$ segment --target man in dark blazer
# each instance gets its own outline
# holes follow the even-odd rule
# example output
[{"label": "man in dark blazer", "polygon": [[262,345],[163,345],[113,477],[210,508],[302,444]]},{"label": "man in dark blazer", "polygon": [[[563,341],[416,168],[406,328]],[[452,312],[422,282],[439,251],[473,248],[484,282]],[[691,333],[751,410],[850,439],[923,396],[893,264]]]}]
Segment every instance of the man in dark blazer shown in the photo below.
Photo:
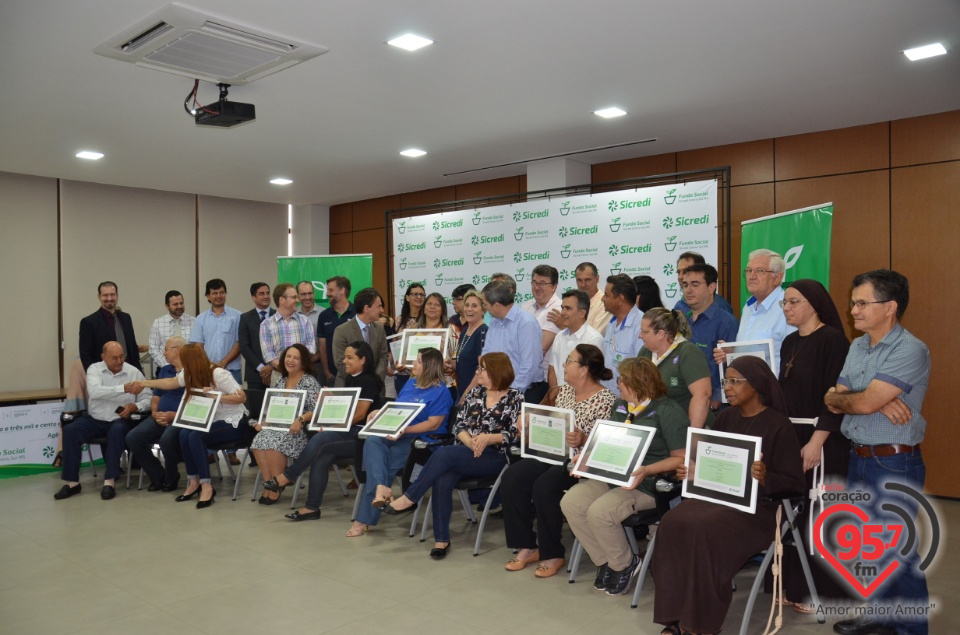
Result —
[{"label": "man in dark blazer", "polygon": [[383,326],[378,322],[383,305],[379,292],[372,288],[364,288],[356,294],[353,302],[356,312],[356,317],[347,321],[336,328],[333,335],[333,353],[337,371],[335,386],[343,387],[346,375],[343,360],[345,349],[350,343],[358,341],[367,341],[372,348],[376,361],[376,372],[381,379],[385,381],[389,351]]},{"label": "man in dark blazer", "polygon": [[255,307],[249,311],[242,314],[238,326],[238,342],[242,356],[245,361],[244,379],[249,389],[266,389],[273,369],[263,359],[259,336],[261,323],[268,317],[272,316],[276,311],[270,307],[271,299],[271,288],[266,282],[256,282],[250,287],[251,295]]},{"label": "man in dark blazer", "polygon": [[140,352],[134,331],[131,317],[117,308],[118,300],[118,287],[113,281],[104,281],[98,285],[98,297],[102,307],[80,321],[79,336],[79,350],[81,361],[85,370],[91,365],[100,361],[103,347],[107,342],[118,341],[123,349],[126,363],[143,372],[139,357]]}]

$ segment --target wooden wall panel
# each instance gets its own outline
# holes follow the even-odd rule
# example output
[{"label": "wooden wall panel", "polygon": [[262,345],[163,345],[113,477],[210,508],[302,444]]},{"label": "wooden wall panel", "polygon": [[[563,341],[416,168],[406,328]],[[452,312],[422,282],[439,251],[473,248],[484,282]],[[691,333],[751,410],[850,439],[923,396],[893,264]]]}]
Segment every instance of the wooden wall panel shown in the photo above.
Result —
[{"label": "wooden wall panel", "polygon": [[706,169],[730,165],[731,169],[731,182],[733,186],[769,182],[774,180],[773,139],[763,140],[694,150],[677,153],[676,169],[681,172],[702,169]]},{"label": "wooden wall panel", "polygon": [[893,167],[925,163],[960,160],[960,110],[951,112],[900,120],[891,122],[891,162]]},{"label": "wooden wall panel", "polygon": [[854,275],[868,270],[888,267],[890,261],[889,184],[887,171],[882,171],[778,183],[776,187],[776,208],[779,213],[832,201],[834,205],[833,228],[832,232],[830,286],[831,295],[844,318],[847,335],[852,338],[860,334],[853,331],[849,313],[846,309],[850,297],[851,281]]},{"label": "wooden wall panel", "polygon": [[813,177],[885,168],[889,166],[889,123],[883,123],[778,138],[775,142],[776,181]]},{"label": "wooden wall panel", "polygon": [[455,200],[466,200],[486,197],[507,195],[520,193],[525,191],[521,187],[519,176],[463,184],[455,186]]},{"label": "wooden wall panel", "polygon": [[353,249],[353,233],[351,232],[344,233],[332,234],[330,236],[330,254],[350,254],[355,253]]},{"label": "wooden wall panel", "polygon": [[375,199],[369,199],[353,203],[353,232],[372,229],[382,229],[385,225],[385,211],[401,207],[399,194]]},{"label": "wooden wall panel", "polygon": [[349,232],[353,231],[353,205],[349,203],[347,204],[336,205],[330,207],[330,235]]},{"label": "wooden wall panel", "polygon": [[927,466],[926,491],[938,495],[960,498],[960,464],[957,460],[955,449],[960,441],[960,427],[955,425],[956,409],[952,396],[956,390],[955,382],[960,373],[960,332],[947,326],[942,318],[960,314],[960,297],[953,282],[960,278],[960,262],[955,258],[957,238],[960,234],[960,167],[959,162],[892,170],[892,268],[907,276],[912,284],[910,301],[902,324],[929,346],[932,360],[931,378],[923,409],[927,425],[923,450]]},{"label": "wooden wall panel", "polygon": [[671,173],[677,171],[677,160],[676,153],[663,154],[592,165],[592,183],[599,183],[627,179],[642,176],[648,176]]},{"label": "wooden wall panel", "polygon": [[444,187],[405,193],[400,196],[400,207],[405,208],[448,202],[457,200],[456,186],[449,186]]},{"label": "wooden wall panel", "polygon": [[740,254],[741,246],[741,222],[752,219],[770,215],[774,213],[774,186],[772,183],[737,187],[731,188],[731,278],[731,292],[726,296],[738,315],[746,299],[740,297],[740,272],[743,267]]},{"label": "wooden wall panel", "polygon": [[386,229],[381,229],[353,232],[353,253],[373,253],[373,284],[384,296],[384,302],[387,301],[388,278],[387,273],[388,260],[386,250]]}]

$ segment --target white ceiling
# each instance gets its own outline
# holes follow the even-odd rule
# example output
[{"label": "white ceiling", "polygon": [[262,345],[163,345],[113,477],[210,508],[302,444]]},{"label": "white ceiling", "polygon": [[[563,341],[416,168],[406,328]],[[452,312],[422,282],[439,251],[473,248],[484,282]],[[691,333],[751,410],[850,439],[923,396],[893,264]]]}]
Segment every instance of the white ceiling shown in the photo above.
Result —
[{"label": "white ceiling", "polygon": [[[666,0],[486,0],[482,1],[318,0],[183,0],[185,4],[228,20],[331,49],[326,55],[231,91],[230,99],[256,104],[257,121],[232,129],[197,128],[181,107],[193,81],[95,55],[93,48],[166,4],[163,0],[0,0],[0,171],[281,203],[329,205],[389,194],[525,173],[524,165],[444,178],[446,173],[655,137],[655,143],[579,156],[589,163],[842,127],[960,109],[960,3],[955,0],[726,0],[722,2]],[[383,43],[409,30],[436,40],[435,44],[412,54]],[[948,48],[948,55],[911,64],[899,51],[938,40]],[[626,117],[604,121],[591,112],[612,104],[629,111]],[[73,158],[79,149],[97,149],[107,156],[96,163]],[[430,152],[419,160],[400,157],[398,152],[414,145]],[[215,102],[217,87],[201,83],[200,101]],[[280,175],[294,179],[293,186],[272,186],[267,180]]]}]

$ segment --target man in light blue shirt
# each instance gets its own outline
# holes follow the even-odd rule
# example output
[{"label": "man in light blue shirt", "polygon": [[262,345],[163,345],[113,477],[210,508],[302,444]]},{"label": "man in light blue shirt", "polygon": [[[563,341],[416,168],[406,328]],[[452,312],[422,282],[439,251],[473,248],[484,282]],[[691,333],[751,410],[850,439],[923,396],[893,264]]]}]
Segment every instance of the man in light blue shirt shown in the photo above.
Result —
[{"label": "man in light blue shirt", "polygon": [[520,309],[515,303],[515,291],[508,282],[499,280],[488,283],[482,292],[488,304],[488,309],[492,317],[482,353],[503,352],[509,357],[516,375],[511,387],[523,392],[534,382],[543,381],[543,371],[541,365],[543,357],[541,345],[542,331],[540,324],[534,316]]},{"label": "man in light blue shirt", "polygon": [[226,305],[227,290],[225,282],[221,279],[211,279],[206,284],[205,296],[212,307],[198,316],[190,335],[190,343],[201,343],[207,356],[212,363],[229,371],[237,382],[241,382],[241,365],[238,332],[241,312]]},{"label": "man in light blue shirt", "polygon": [[636,357],[643,344],[639,338],[642,315],[636,304],[637,291],[635,283],[627,274],[609,275],[603,297],[605,309],[613,315],[605,329],[602,350],[606,366],[612,370],[614,376],[611,380],[601,383],[616,395],[620,395],[618,383],[619,373],[618,365],[624,359]]}]

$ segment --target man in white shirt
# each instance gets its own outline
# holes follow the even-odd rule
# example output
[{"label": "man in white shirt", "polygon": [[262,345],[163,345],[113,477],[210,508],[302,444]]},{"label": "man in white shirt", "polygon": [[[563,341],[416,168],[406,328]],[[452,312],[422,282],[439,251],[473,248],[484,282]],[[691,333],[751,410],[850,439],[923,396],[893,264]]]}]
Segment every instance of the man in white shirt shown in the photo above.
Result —
[{"label": "man in white shirt", "polygon": [[561,298],[556,294],[559,278],[559,273],[557,269],[549,265],[539,265],[533,269],[531,279],[531,287],[534,298],[523,303],[520,308],[536,318],[542,330],[541,345],[543,358],[541,364],[543,371],[542,380],[535,382],[527,389],[537,404],[546,394],[548,387],[546,382],[549,365],[547,357],[556,336],[563,326],[549,319],[550,312],[559,311],[561,304]]},{"label": "man in white shirt", "polygon": [[104,458],[106,468],[101,497],[105,501],[115,497],[115,479],[119,476],[121,456],[125,448],[125,438],[132,426],[129,420],[131,414],[149,408],[153,392],[141,386],[144,376],[138,369],[126,363],[123,349],[117,341],[111,341],[102,346],[101,361],[90,365],[86,377],[89,397],[87,413],[63,428],[63,458],[61,478],[66,484],[53,496],[58,501],[80,493],[79,474],[83,445],[98,437],[106,437],[107,443]]},{"label": "man in white shirt", "polygon": [[549,353],[548,384],[550,388],[565,385],[564,374],[565,361],[578,344],[592,344],[602,350],[603,342],[603,335],[587,323],[590,307],[590,297],[582,290],[569,290],[563,293],[561,303],[561,315],[566,328],[557,334]]},{"label": "man in white shirt", "polygon": [[149,350],[154,368],[154,377],[159,370],[168,363],[164,354],[165,344],[170,337],[180,337],[188,342],[196,317],[185,313],[185,305],[183,296],[178,290],[169,290],[165,296],[166,314],[155,319],[149,333]]},{"label": "man in white shirt", "polygon": [[587,294],[590,300],[588,323],[602,335],[613,316],[607,311],[603,300],[604,290],[599,288],[600,275],[596,267],[592,262],[585,262],[578,265],[575,273],[577,288]]}]

